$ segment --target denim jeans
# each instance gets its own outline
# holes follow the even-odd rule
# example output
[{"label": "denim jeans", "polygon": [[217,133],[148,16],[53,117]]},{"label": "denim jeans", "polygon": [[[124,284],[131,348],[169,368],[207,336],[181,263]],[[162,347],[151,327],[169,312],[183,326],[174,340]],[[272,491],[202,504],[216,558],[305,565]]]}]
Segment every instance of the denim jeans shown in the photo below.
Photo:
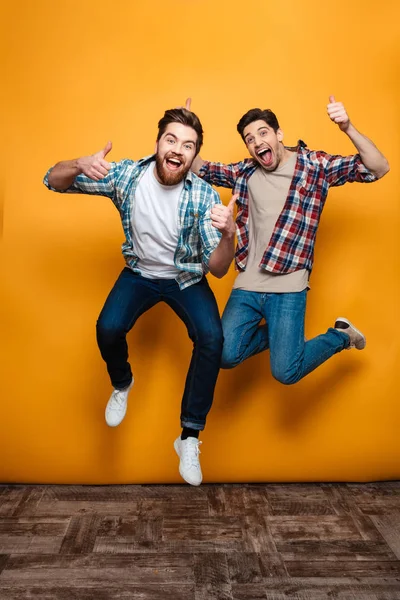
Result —
[{"label": "denim jeans", "polygon": [[[336,353],[348,347],[350,342],[347,334],[330,327],[326,333],[307,341],[304,338],[304,326],[307,291],[292,293],[264,293],[233,289],[222,317],[222,323],[224,335],[224,343],[221,368],[232,368],[252,356],[269,348],[272,376],[283,384],[292,384],[297,382]],[[266,324],[259,325],[264,317]]]},{"label": "denim jeans", "polygon": [[128,358],[127,334],[140,316],[160,301],[167,303],[184,323],[194,347],[188,372],[181,407],[181,425],[199,430],[204,429],[207,415],[212,405],[214,390],[219,370],[223,344],[222,328],[217,303],[205,277],[199,282],[181,290],[174,279],[151,279],[145,278],[126,267],[121,273],[108,297],[97,322],[97,339],[101,354],[105,362],[114,388],[122,389],[128,386],[133,378]]}]

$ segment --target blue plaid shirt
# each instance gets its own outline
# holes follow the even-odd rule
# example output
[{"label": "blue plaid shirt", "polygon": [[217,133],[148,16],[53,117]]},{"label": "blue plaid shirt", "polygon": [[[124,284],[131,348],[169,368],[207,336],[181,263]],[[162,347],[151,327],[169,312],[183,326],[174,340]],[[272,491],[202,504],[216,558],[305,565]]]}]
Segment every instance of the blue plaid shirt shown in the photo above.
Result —
[{"label": "blue plaid shirt", "polygon": [[[209,271],[208,263],[211,255],[220,242],[221,234],[211,223],[210,211],[213,206],[221,203],[218,193],[208,184],[190,172],[186,175],[178,209],[179,215],[179,237],[174,259],[175,266],[181,271],[176,278],[181,290],[197,282]],[[125,159],[119,162],[112,162],[110,171],[101,181],[95,181],[84,175],[77,176],[73,184],[62,192],[89,194],[109,197],[119,211],[125,236],[125,241],[122,245],[122,252],[127,265],[134,271],[140,273],[139,258],[133,253],[133,234],[131,220],[132,211],[137,186],[140,179],[146,170],[155,160],[155,155],[136,161]],[[51,191],[60,191],[49,185],[48,178],[51,168],[44,177],[44,183]]]}]

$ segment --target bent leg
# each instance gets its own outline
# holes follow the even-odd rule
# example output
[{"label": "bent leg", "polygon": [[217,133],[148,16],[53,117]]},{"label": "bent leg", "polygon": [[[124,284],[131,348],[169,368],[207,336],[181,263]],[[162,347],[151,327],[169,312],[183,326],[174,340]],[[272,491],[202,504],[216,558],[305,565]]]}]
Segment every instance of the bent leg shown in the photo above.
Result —
[{"label": "bent leg", "polygon": [[326,333],[307,341],[304,340],[304,323],[306,306],[307,290],[302,292],[275,294],[269,294],[265,307],[265,316],[269,329],[271,371],[274,377],[283,384],[294,384],[300,380],[335,354],[346,348],[349,343],[347,335],[331,327]]},{"label": "bent leg", "polygon": [[152,281],[132,272],[129,268],[124,268],[109,295],[97,321],[97,341],[102,357],[106,363],[113,387],[117,389],[123,389],[130,385],[132,378],[131,368],[128,359],[128,348],[126,340],[126,336],[140,315],[157,303],[160,299],[156,287]]},{"label": "bent leg", "polygon": [[260,323],[264,316],[262,310],[261,302],[264,295],[258,292],[250,292],[245,290],[233,289],[224,311],[222,318],[222,323],[224,338],[224,344],[222,356],[221,367],[225,369],[233,368],[248,358],[268,348],[268,328],[266,324],[260,326]]}]

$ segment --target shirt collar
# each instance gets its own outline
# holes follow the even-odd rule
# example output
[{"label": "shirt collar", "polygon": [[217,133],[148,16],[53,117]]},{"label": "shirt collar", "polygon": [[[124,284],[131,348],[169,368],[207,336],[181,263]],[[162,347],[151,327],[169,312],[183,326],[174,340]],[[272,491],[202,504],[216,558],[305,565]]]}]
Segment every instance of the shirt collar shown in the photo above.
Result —
[{"label": "shirt collar", "polygon": [[289,146],[285,146],[285,147],[287,150],[295,152],[295,151],[300,152],[305,148],[307,147],[307,145],[303,140],[299,139],[296,146],[290,147]]}]

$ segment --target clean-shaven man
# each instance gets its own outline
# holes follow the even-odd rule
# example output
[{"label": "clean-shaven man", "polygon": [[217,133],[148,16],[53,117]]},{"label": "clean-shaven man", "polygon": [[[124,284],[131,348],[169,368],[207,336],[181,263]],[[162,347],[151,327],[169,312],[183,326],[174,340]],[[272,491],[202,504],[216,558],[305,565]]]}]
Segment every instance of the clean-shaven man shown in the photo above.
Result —
[{"label": "clean-shaven man", "polygon": [[271,110],[251,109],[242,117],[236,127],[251,157],[237,163],[227,164],[205,161],[197,157],[192,168],[208,183],[232,189],[238,195],[236,223],[238,240],[235,258],[238,274],[222,318],[224,340],[222,368],[233,368],[248,358],[269,348],[272,375],[283,384],[294,384],[338,352],[348,348],[364,349],[366,342],[365,337],[347,318],[339,318],[327,332],[307,341],[304,337],[304,322],[308,284],[313,264],[315,240],[322,211],[330,187],[353,182],[369,183],[383,177],[389,169],[387,160],[371,141],[354,127],[342,103],[331,96],[327,108],[329,117],[353,143],[358,153],[350,156],[332,155],[322,151],[309,150],[301,139],[296,147],[286,147],[283,143],[283,134],[276,116]]}]

